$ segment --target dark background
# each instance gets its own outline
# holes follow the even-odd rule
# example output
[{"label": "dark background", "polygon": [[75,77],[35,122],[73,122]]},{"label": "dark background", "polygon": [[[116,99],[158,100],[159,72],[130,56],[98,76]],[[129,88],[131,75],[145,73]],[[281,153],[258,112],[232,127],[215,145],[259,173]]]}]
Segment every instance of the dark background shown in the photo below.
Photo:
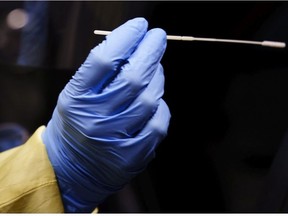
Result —
[{"label": "dark background", "polygon": [[[172,116],[168,136],[158,147],[156,157],[142,174],[137,177],[120,192],[108,198],[100,207],[100,212],[194,213],[245,212],[286,212],[285,198],[287,190],[286,181],[286,154],[279,154],[279,148],[285,148],[285,137],[288,119],[287,100],[288,90],[287,49],[278,49],[251,45],[204,42],[190,42],[168,41],[167,49],[162,61],[166,79],[164,99],[169,106]],[[164,29],[167,34],[247,40],[270,40],[288,42],[288,6],[286,2],[268,1],[221,2],[207,1],[158,1],[107,2],[95,1],[71,2],[51,1],[49,13],[49,35],[45,49],[46,56],[41,65],[20,66],[15,63],[19,47],[20,30],[6,30],[4,19],[10,10],[22,6],[22,2],[0,2],[1,21],[0,42],[6,38],[6,43],[0,47],[1,64],[0,79],[0,123],[17,122],[32,134],[39,125],[47,124],[56,103],[58,94],[86,57],[91,49],[100,42],[104,37],[92,35],[94,29],[112,30],[129,19],[138,16],[143,16],[149,21],[149,28],[159,27]],[[274,203],[270,202],[273,197]]]}]

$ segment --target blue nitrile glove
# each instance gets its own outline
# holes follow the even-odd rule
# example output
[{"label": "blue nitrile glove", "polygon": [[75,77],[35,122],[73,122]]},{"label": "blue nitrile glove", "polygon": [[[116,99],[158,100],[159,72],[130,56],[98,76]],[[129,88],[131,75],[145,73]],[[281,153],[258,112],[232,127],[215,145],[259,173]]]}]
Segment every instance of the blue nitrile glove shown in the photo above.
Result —
[{"label": "blue nitrile glove", "polygon": [[123,24],[106,37],[104,41],[92,50],[86,60],[60,94],[52,117],[43,135],[43,141],[47,147],[48,154],[57,176],[66,212],[90,212],[109,195],[120,189],[144,169],[154,156],[154,152],[157,145],[166,135],[170,118],[169,109],[161,97],[164,92],[164,80],[163,69],[160,62],[166,47],[166,33],[161,29],[153,29],[147,32],[147,21],[143,18],[135,18]]}]

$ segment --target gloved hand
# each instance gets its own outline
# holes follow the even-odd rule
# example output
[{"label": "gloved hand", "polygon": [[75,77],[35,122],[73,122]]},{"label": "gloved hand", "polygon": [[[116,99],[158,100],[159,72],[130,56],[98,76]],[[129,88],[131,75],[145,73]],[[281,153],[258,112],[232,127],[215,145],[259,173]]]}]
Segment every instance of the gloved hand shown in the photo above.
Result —
[{"label": "gloved hand", "polygon": [[147,31],[148,22],[143,18],[135,18],[123,24],[106,37],[104,41],[92,50],[86,60],[60,94],[52,117],[42,137],[47,149],[49,158],[57,176],[66,212],[90,212],[108,196],[120,189],[144,169],[154,156],[156,146],[167,134],[170,117],[169,108],[161,97],[164,92],[164,79],[163,70],[160,62],[166,47],[166,34],[163,30],[158,28]]}]

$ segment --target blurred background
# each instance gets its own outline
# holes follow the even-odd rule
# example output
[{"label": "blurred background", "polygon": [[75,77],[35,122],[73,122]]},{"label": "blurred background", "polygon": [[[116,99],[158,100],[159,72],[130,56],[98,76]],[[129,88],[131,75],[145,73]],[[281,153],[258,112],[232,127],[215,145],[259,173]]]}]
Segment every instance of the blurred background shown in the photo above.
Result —
[{"label": "blurred background", "polygon": [[[172,118],[167,138],[158,147],[155,158],[143,173],[134,179],[122,190],[108,198],[99,208],[101,213],[207,213],[287,212],[288,172],[288,145],[285,138],[288,122],[288,68],[287,49],[277,49],[252,45],[203,42],[190,42],[168,41],[166,52],[162,60],[166,79],[164,99],[170,107]],[[50,118],[60,92],[84,60],[92,48],[102,41],[105,37],[92,34],[94,29],[112,30],[133,17],[145,17],[149,23],[149,28],[161,27],[169,34],[176,35],[261,41],[266,40],[288,42],[288,6],[287,2],[269,1],[216,2],[202,1],[45,1],[0,1],[0,143],[7,145],[7,140],[13,140],[13,146],[24,142],[40,125],[46,125]]]}]

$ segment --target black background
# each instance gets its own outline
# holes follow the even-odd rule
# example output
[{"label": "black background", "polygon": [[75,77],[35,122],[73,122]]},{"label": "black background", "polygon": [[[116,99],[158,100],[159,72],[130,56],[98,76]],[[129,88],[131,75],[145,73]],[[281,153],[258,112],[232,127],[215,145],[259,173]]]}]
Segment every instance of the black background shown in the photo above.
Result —
[{"label": "black background", "polygon": [[[156,157],[142,174],[132,181],[129,187],[110,197],[100,207],[101,212],[207,213],[214,212],[257,212],[262,210],[248,192],[239,198],[237,193],[230,193],[228,197],[213,159],[219,150],[225,155],[233,155],[230,151],[220,146],[233,122],[226,108],[227,100],[234,78],[239,75],[256,79],[265,71],[270,71],[272,79],[277,73],[282,74],[287,72],[287,49],[277,49],[252,45],[203,42],[190,42],[168,41],[167,49],[162,61],[166,79],[164,98],[170,108],[172,116],[168,136],[158,147]],[[47,58],[45,63],[41,68],[29,67],[24,68],[13,64],[13,53],[10,45],[10,52],[1,49],[2,62],[1,79],[2,83],[1,122],[17,122],[26,127],[31,133],[41,124],[47,124],[57,100],[57,96],[66,83],[84,60],[92,47],[102,39],[91,34],[96,26],[90,19],[94,13],[90,6],[104,4],[104,12],[97,11],[103,28],[111,30],[129,19],[138,16],[143,16],[149,21],[149,28],[159,27],[164,29],[168,34],[177,35],[248,40],[267,40],[286,41],[288,37],[288,29],[286,16],[287,6],[285,2],[270,1],[264,2],[245,2],[174,1],[128,2],[83,2],[82,11],[78,23],[77,39],[75,57],[75,61],[67,68],[56,67],[54,54],[58,49],[60,31],[51,25],[62,15],[62,22],[69,19],[59,9],[53,20],[53,11],[66,6],[72,2],[52,2],[50,29],[56,31],[49,34],[52,38],[48,41]],[[235,188],[253,188],[253,175],[260,172],[263,179],[267,176],[287,127],[285,87],[280,95],[279,103],[274,103],[276,107],[260,117],[262,120],[275,115],[279,121],[264,121],[272,138],[270,142],[264,143],[270,151],[262,153],[262,146],[252,154],[249,150],[251,146],[242,146],[243,151],[248,149],[239,162],[242,168],[249,169],[249,172],[237,172],[238,166],[232,167],[239,179],[244,175],[250,176],[246,182],[235,183]],[[264,91],[264,95],[255,96],[276,98],[268,94],[278,94],[275,89],[288,77],[279,75],[276,82],[271,83],[271,91]],[[246,109],[268,109],[266,104],[253,103],[253,98],[250,106],[238,104]],[[16,3],[2,3],[4,12],[14,7]],[[227,201],[230,196],[241,199],[237,204]],[[114,21],[105,27],[105,18]],[[264,127],[261,120],[255,127]],[[250,207],[244,208],[247,202],[252,203]],[[256,139],[262,140],[262,133]],[[286,211],[280,208],[272,211]],[[244,123],[250,125],[249,119]],[[245,128],[244,124],[238,128]],[[113,15],[114,12],[122,15]],[[269,82],[270,75],[266,78]],[[18,35],[14,35],[16,41]]]}]

